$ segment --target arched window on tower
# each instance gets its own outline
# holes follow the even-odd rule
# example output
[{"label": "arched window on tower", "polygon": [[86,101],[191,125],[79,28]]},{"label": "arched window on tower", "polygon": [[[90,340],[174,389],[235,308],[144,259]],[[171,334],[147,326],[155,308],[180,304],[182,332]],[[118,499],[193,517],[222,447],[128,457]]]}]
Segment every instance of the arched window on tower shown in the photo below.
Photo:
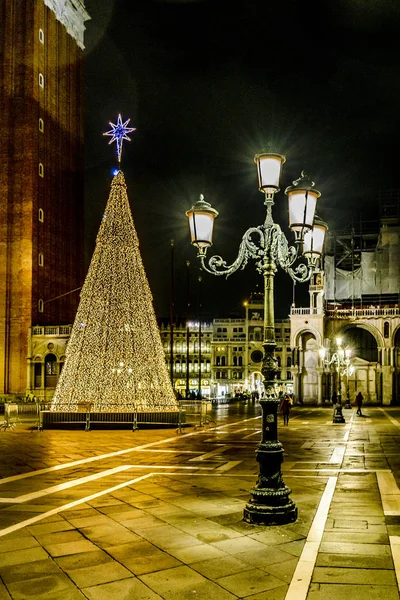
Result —
[{"label": "arched window on tower", "polygon": [[57,383],[57,360],[55,354],[47,354],[45,358],[45,388],[55,388]]},{"label": "arched window on tower", "polygon": [[389,338],[390,332],[390,326],[388,321],[387,321],[385,322],[384,323],[384,338]]}]

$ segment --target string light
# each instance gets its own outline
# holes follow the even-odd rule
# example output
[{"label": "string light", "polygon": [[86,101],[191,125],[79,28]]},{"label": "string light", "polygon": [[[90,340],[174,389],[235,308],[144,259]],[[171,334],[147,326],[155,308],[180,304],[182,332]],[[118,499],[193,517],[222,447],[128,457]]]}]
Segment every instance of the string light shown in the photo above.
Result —
[{"label": "string light", "polygon": [[123,171],[118,171],[112,181],[109,198],[96,240],[96,245],[86,279],[82,288],[80,302],[66,351],[66,358],[52,402],[52,410],[76,411],[80,404],[91,403],[93,411],[164,411],[177,410],[178,406],[169,377],[160,335],[154,310],[152,296],[140,254],[139,243],[130,209]]}]

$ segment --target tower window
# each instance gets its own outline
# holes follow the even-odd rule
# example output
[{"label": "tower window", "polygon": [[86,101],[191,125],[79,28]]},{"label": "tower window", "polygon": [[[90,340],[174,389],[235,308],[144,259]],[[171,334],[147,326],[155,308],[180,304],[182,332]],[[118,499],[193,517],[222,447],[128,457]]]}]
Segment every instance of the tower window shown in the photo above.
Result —
[{"label": "tower window", "polygon": [[39,86],[42,88],[44,88],[44,77],[42,73],[39,73]]},{"label": "tower window", "polygon": [[39,266],[43,267],[44,263],[44,258],[43,253],[39,253],[38,258],[38,262]]},{"label": "tower window", "polygon": [[38,311],[41,313],[43,313],[44,309],[44,303],[42,299],[39,299],[38,304]]},{"label": "tower window", "polygon": [[44,122],[42,118],[39,118],[39,130],[40,132],[44,132]]},{"label": "tower window", "polygon": [[38,218],[40,222],[44,222],[44,212],[42,208],[39,208],[38,214]]},{"label": "tower window", "polygon": [[42,163],[39,163],[39,175],[40,177],[44,177],[44,167]]},{"label": "tower window", "polygon": [[40,43],[44,44],[44,31],[41,29],[39,29],[39,39]]},{"label": "tower window", "polygon": [[384,338],[389,338],[390,334],[390,329],[389,322],[387,321],[385,322],[384,323]]}]

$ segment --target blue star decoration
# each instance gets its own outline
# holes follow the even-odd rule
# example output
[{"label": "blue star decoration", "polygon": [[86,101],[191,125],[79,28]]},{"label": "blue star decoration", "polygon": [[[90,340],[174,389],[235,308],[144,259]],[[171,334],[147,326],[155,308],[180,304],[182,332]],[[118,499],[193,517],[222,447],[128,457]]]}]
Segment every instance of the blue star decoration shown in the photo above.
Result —
[{"label": "blue star decoration", "polygon": [[127,119],[123,124],[121,114],[118,114],[117,124],[109,123],[112,129],[107,132],[103,133],[103,135],[112,137],[108,144],[112,144],[115,140],[116,142],[118,162],[119,164],[121,161],[123,140],[131,141],[131,138],[126,134],[133,132],[136,128],[127,127],[131,119]]}]

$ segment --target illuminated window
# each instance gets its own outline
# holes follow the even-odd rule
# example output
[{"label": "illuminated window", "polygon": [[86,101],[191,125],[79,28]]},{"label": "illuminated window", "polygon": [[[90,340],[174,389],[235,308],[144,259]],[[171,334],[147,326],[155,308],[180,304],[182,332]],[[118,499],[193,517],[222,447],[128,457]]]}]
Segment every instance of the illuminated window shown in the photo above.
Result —
[{"label": "illuminated window", "polygon": [[39,130],[40,132],[44,132],[44,122],[42,118],[39,118]]},{"label": "illuminated window", "polygon": [[44,177],[44,167],[42,163],[39,163],[39,175],[40,177]]},{"label": "illuminated window", "polygon": [[44,258],[43,253],[39,253],[38,258],[38,262],[39,266],[43,267],[44,263]]},{"label": "illuminated window", "polygon": [[44,77],[42,73],[39,73],[39,86],[42,88],[44,88]]},{"label": "illuminated window", "polygon": [[41,29],[39,29],[39,39],[40,43],[44,44],[44,31]]},{"label": "illuminated window", "polygon": [[41,313],[43,313],[44,309],[44,303],[42,299],[39,299],[38,304],[38,311]]},{"label": "illuminated window", "polygon": [[44,212],[42,208],[39,208],[38,213],[38,218],[40,222],[44,222]]}]

